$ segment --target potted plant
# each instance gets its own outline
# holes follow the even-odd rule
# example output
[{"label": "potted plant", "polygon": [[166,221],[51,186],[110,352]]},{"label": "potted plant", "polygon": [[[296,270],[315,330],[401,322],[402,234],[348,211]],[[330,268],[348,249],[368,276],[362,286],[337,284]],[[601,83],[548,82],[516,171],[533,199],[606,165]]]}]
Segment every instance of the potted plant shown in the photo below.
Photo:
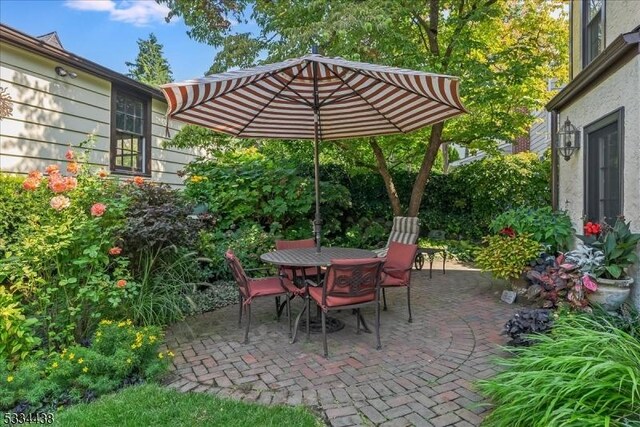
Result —
[{"label": "potted plant", "polygon": [[605,223],[600,224],[589,222],[584,226],[585,236],[578,236],[586,245],[567,254],[567,262],[579,265],[582,272],[595,279],[598,289],[593,293],[588,295],[589,301],[601,304],[606,310],[613,311],[617,310],[630,294],[630,286],[634,281],[627,273],[627,268],[639,261],[636,251],[637,245],[640,240],[640,234],[631,232],[629,224],[623,217],[618,217],[613,227]]}]

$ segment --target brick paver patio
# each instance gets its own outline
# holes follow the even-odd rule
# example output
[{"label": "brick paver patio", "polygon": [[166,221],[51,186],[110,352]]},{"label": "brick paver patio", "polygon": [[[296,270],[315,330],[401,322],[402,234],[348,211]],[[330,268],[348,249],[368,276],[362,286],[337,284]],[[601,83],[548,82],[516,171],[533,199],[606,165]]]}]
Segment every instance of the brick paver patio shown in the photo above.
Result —
[{"label": "brick paver patio", "polygon": [[[254,302],[250,345],[241,344],[244,332],[237,325],[237,305],[194,317],[173,326],[167,333],[167,344],[176,354],[174,376],[168,386],[184,391],[208,392],[222,396],[268,404],[303,404],[313,408],[332,426],[363,425],[404,426],[467,426],[478,425],[487,409],[471,384],[474,380],[492,375],[495,371],[489,359],[501,353],[498,346],[506,343],[506,338],[499,334],[504,324],[516,309],[499,301],[499,292],[504,288],[485,275],[450,262],[445,276],[437,270],[430,280],[427,271],[414,271],[412,278],[413,323],[407,323],[406,296],[404,289],[387,291],[389,310],[381,314],[382,351],[375,350],[375,334],[356,334],[356,318],[348,310],[336,314],[347,324],[343,330],[329,335],[329,359],[322,357],[322,335],[311,335],[310,343],[303,332],[295,344],[289,344],[285,317],[276,322],[273,298],[261,299]],[[362,311],[369,324],[373,325],[373,308]],[[297,314],[302,305],[300,300],[294,300],[292,313]]]}]

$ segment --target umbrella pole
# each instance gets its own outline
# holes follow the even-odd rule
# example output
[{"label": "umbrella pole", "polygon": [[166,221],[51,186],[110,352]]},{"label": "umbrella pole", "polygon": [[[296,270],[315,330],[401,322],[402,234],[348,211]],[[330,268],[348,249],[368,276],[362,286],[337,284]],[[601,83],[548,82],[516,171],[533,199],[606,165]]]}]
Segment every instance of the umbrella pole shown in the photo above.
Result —
[{"label": "umbrella pole", "polygon": [[314,176],[315,198],[315,210],[314,231],[314,235],[316,242],[316,249],[317,253],[321,253],[321,226],[320,203],[319,167],[319,115],[317,111],[314,114]]}]

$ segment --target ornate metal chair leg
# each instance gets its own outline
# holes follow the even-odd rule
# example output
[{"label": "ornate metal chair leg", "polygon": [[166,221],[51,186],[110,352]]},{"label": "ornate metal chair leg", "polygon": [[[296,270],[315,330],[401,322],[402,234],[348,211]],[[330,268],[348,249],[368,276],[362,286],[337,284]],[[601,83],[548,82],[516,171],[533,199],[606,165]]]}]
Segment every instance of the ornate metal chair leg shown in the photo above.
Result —
[{"label": "ornate metal chair leg", "polygon": [[248,336],[251,320],[251,304],[247,304],[247,322],[245,331],[244,344],[248,344],[249,343],[249,339]]},{"label": "ornate metal chair leg", "polygon": [[386,293],[384,287],[382,290],[383,299],[384,303],[384,307],[383,310],[385,311],[387,310]]},{"label": "ornate metal chair leg", "polygon": [[306,324],[307,342],[310,341],[310,310],[311,300],[307,295],[307,303]]},{"label": "ornate metal chair leg", "polygon": [[430,254],[429,257],[430,266],[429,268],[430,280],[432,277],[432,272],[433,264],[435,256],[434,254]]},{"label": "ornate metal chair leg", "polygon": [[277,316],[277,320],[279,321],[281,316],[282,311],[280,309],[280,297],[278,296],[275,297],[276,312]]},{"label": "ornate metal chair leg", "polygon": [[286,308],[287,312],[288,330],[288,337],[291,338],[292,336],[292,323],[291,314],[290,303],[291,299],[289,295],[287,293],[286,298]]},{"label": "ornate metal chair leg", "polygon": [[379,300],[376,306],[376,331],[377,345],[376,349],[379,350],[381,349],[380,332],[380,307]]},{"label": "ornate metal chair leg", "polygon": [[321,317],[322,324],[323,340],[324,356],[328,358],[328,347],[327,343],[326,326],[326,316],[324,310],[322,310]]},{"label": "ornate metal chair leg", "polygon": [[411,301],[410,294],[410,287],[408,284],[407,289],[407,300],[409,317],[408,322],[411,323],[412,323]]},{"label": "ornate metal chair leg", "polygon": [[239,291],[239,313],[238,322],[238,326],[241,326],[242,315],[243,309],[243,298],[241,293]]}]

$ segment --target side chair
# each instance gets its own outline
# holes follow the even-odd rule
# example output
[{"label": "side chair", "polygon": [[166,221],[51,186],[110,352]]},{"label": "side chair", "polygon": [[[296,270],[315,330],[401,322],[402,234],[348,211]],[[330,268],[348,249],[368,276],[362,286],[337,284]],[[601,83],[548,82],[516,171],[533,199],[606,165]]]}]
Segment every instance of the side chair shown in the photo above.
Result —
[{"label": "side chair", "polygon": [[378,258],[367,258],[363,259],[336,259],[331,261],[323,280],[322,286],[307,286],[307,340],[310,335],[310,308],[311,300],[321,308],[321,314],[324,356],[328,358],[328,349],[326,331],[326,313],[331,310],[355,309],[357,316],[357,331],[359,335],[361,319],[360,308],[367,305],[375,305],[376,318],[375,325],[377,344],[377,349],[381,349],[379,326],[380,328],[380,311],[379,302],[381,269],[384,261]]},{"label": "side chair", "polygon": [[411,274],[412,268],[418,249],[417,244],[405,244],[391,241],[382,271],[381,284],[383,299],[383,310],[387,311],[386,292],[386,288],[391,288],[406,287],[407,291],[407,303],[409,316],[408,323],[412,322],[410,290]]},{"label": "side chair", "polygon": [[247,319],[244,338],[244,345],[250,341],[248,337],[251,320],[251,304],[255,298],[264,297],[275,297],[286,296],[287,321],[288,319],[289,337],[291,334],[291,321],[289,295],[289,291],[285,288],[282,278],[278,276],[274,277],[256,278],[252,278],[247,275],[242,265],[231,249],[228,249],[224,256],[229,267],[238,286],[239,294],[239,311],[238,326],[241,326],[243,308],[247,310]]}]

